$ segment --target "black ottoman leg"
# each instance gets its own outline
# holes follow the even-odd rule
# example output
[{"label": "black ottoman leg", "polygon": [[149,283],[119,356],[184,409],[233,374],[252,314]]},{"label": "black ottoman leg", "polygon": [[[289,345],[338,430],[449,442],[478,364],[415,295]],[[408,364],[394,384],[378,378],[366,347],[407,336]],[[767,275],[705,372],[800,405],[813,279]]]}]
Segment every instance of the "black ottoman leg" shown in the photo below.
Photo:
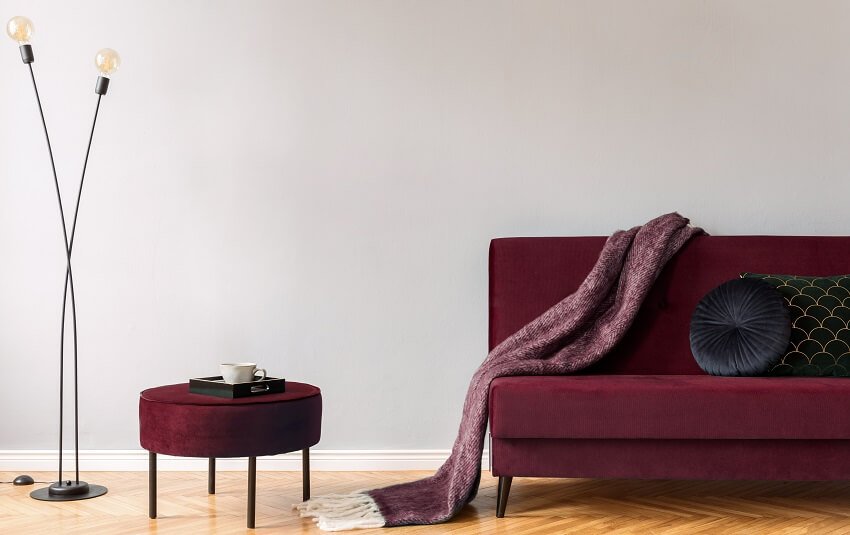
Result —
[{"label": "black ottoman leg", "polygon": [[149,518],[154,519],[157,517],[157,460],[156,453],[151,451],[149,454]]},{"label": "black ottoman leg", "polygon": [[304,502],[310,499],[310,471],[309,448],[302,449],[302,498]]},{"label": "black ottoman leg", "polygon": [[504,517],[509,494],[512,480],[512,476],[499,476],[498,487],[497,511],[496,515],[498,519]]},{"label": "black ottoman leg", "polygon": [[256,457],[249,457],[248,482],[248,503],[247,526],[249,528],[255,528],[255,513],[256,491]]},{"label": "black ottoman leg", "polygon": [[215,457],[209,457],[208,482],[208,494],[215,494],[215,467],[216,461]]}]

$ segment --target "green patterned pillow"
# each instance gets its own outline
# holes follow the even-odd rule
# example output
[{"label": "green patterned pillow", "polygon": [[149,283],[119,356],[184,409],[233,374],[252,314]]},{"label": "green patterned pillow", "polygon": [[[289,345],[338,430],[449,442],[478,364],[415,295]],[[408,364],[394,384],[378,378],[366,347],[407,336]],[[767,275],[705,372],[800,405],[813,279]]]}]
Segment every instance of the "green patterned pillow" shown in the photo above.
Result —
[{"label": "green patterned pillow", "polygon": [[774,287],[782,294],[789,308],[791,320],[791,339],[783,357],[767,374],[771,375],[814,376],[830,376],[845,377],[850,376],[850,293],[850,275],[823,277],[805,277],[786,275],[773,275],[742,273],[741,277],[760,279]]}]

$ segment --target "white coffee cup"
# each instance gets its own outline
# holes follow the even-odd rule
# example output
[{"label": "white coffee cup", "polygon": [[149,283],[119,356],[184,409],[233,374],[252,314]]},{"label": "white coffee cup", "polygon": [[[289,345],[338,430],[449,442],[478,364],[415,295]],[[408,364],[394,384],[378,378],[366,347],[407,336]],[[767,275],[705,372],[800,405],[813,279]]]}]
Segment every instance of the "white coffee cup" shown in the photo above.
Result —
[{"label": "white coffee cup", "polygon": [[261,377],[257,380],[262,380],[266,378],[266,370],[257,368],[255,363],[225,363],[220,365],[220,371],[225,383],[231,384],[253,382],[255,376],[258,372],[262,372]]}]

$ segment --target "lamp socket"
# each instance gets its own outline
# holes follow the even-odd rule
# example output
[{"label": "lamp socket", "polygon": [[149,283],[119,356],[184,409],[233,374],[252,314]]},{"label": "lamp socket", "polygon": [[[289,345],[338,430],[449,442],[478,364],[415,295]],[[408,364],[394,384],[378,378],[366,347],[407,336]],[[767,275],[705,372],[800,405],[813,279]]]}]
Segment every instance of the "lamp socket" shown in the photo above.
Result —
[{"label": "lamp socket", "polygon": [[97,80],[95,89],[95,93],[99,95],[105,95],[107,92],[109,84],[109,78],[103,76],[99,76]]},{"label": "lamp socket", "polygon": [[32,45],[28,44],[24,44],[19,47],[23,63],[26,64],[30,64],[34,62],[34,56],[33,52]]}]

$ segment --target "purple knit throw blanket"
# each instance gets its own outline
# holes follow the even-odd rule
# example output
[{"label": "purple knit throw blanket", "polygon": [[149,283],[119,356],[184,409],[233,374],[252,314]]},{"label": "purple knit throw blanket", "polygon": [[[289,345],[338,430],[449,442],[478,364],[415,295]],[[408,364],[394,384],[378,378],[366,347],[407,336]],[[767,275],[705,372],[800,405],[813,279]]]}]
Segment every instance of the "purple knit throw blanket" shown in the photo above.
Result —
[{"label": "purple knit throw blanket", "polygon": [[596,264],[579,288],[493,349],[472,378],[466,396],[460,428],[450,456],[434,475],[418,481],[349,494],[321,496],[295,506],[303,516],[313,517],[321,529],[331,531],[373,527],[433,524],[448,521],[467,503],[475,497],[481,473],[481,459],[488,417],[488,394],[491,381],[501,376],[569,374],[597,362],[620,340],[632,323],[645,297],[665,264],[692,236],[702,233],[701,229],[688,226],[688,220],[675,212],[652,220],[640,227],[614,233],[607,241]]}]

